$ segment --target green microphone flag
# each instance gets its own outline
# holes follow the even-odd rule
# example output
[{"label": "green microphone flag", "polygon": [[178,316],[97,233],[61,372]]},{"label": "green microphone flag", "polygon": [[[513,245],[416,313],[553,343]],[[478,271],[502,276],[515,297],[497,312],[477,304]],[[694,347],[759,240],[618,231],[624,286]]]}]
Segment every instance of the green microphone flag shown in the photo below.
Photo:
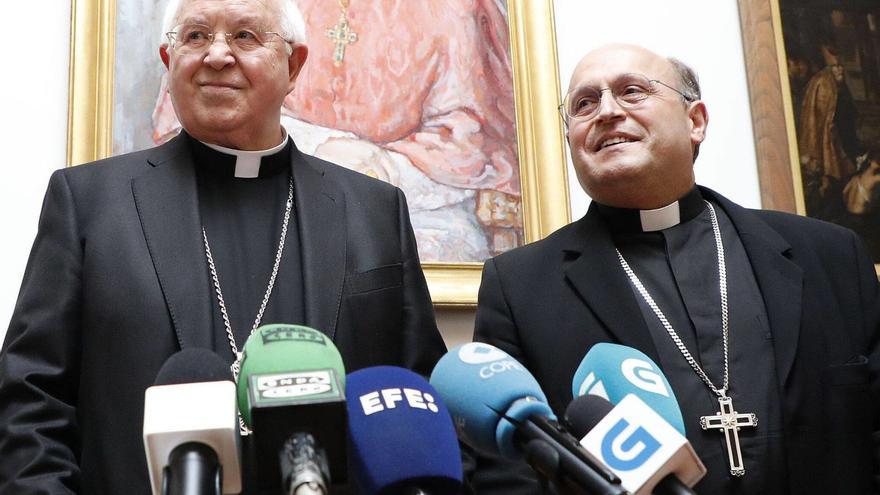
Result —
[{"label": "green microphone flag", "polygon": [[245,343],[241,365],[241,371],[237,390],[239,408],[246,425],[253,427],[252,410],[267,407],[339,400],[344,400],[345,371],[340,353],[326,335],[309,327],[286,324],[272,324],[259,327]]}]

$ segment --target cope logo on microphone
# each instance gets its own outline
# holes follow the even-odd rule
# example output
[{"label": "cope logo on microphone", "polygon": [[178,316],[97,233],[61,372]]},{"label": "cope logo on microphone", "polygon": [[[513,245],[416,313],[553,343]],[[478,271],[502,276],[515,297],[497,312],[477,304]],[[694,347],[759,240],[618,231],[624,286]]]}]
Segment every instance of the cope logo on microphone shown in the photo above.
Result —
[{"label": "cope logo on microphone", "polygon": [[377,413],[390,409],[395,409],[398,403],[400,403],[414,409],[426,410],[436,414],[439,411],[434,398],[431,394],[417,389],[407,388],[388,388],[371,392],[360,396],[359,400],[363,409],[364,415],[368,416]]},{"label": "cope logo on microphone", "polygon": [[260,398],[271,399],[282,399],[297,398],[327,393],[333,390],[331,371],[327,370],[296,372],[256,376],[256,392]]},{"label": "cope logo on microphone", "polygon": [[636,358],[627,358],[621,364],[621,372],[628,381],[640,389],[668,397],[670,396],[669,391],[665,385],[661,374],[657,372],[649,362]]},{"label": "cope logo on microphone", "polygon": [[280,327],[267,328],[259,331],[264,345],[279,342],[303,342],[319,344],[326,346],[326,337],[322,333],[315,330],[303,327],[291,326],[278,326]]},{"label": "cope logo on microphone", "polygon": [[463,345],[459,351],[459,358],[464,362],[468,364],[482,364],[503,359],[509,357],[506,353],[495,347],[488,344],[475,342]]},{"label": "cope logo on microphone", "polygon": [[487,379],[492,377],[497,374],[512,370],[521,371],[525,371],[523,367],[515,360],[510,357],[507,353],[491,345],[482,343],[469,343],[460,347],[458,355],[462,362],[469,364],[487,364],[480,368],[479,375],[482,379]]}]

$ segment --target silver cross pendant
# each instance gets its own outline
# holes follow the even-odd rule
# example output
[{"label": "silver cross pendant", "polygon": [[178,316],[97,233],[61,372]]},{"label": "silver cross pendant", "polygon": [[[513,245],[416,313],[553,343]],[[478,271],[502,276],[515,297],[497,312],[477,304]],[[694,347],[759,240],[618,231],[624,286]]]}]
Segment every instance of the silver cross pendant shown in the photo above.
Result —
[{"label": "silver cross pendant", "polygon": [[753,413],[738,413],[734,410],[731,398],[723,394],[718,398],[720,409],[715,415],[701,417],[700,424],[703,430],[716,429],[724,434],[731,474],[738,477],[743,476],[745,472],[738,432],[743,427],[757,427],[757,416]]}]

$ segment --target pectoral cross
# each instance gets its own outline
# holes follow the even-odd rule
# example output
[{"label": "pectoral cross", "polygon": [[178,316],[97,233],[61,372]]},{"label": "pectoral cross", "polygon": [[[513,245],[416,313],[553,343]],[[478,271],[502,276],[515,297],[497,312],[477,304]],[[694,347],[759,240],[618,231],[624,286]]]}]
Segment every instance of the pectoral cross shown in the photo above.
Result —
[{"label": "pectoral cross", "polygon": [[358,36],[355,32],[351,31],[345,10],[343,10],[338,22],[334,27],[328,28],[326,34],[332,40],[335,45],[333,60],[334,65],[338,67],[342,65],[344,58],[346,45],[351,44],[357,41]]},{"label": "pectoral cross", "polygon": [[739,414],[733,408],[731,399],[722,393],[719,398],[720,410],[714,416],[702,416],[700,422],[702,430],[717,429],[724,433],[731,474],[735,476],[743,476],[745,472],[740,445],[738,431],[743,427],[757,427],[757,416],[752,413]]}]

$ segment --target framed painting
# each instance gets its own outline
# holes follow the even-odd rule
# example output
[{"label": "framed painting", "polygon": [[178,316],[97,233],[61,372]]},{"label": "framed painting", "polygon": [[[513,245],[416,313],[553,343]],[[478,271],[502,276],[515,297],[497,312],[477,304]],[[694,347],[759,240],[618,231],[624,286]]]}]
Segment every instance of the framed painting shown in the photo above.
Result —
[{"label": "framed painting", "polygon": [[793,212],[825,220],[851,228],[864,238],[880,275],[880,28],[880,4],[867,0],[739,0],[763,207]]},{"label": "framed painting", "polygon": [[[324,0],[297,0],[306,21],[310,57],[282,109],[282,121],[301,150],[397,185],[406,192],[423,265],[435,305],[474,305],[484,259],[542,237],[570,221],[561,121],[555,111],[560,97],[551,0],[459,0],[438,4],[427,2],[328,2]],[[158,56],[166,0],[73,0],[68,156],[70,165],[153,146],[173,137],[180,129],[162,77],[165,73]]]}]

